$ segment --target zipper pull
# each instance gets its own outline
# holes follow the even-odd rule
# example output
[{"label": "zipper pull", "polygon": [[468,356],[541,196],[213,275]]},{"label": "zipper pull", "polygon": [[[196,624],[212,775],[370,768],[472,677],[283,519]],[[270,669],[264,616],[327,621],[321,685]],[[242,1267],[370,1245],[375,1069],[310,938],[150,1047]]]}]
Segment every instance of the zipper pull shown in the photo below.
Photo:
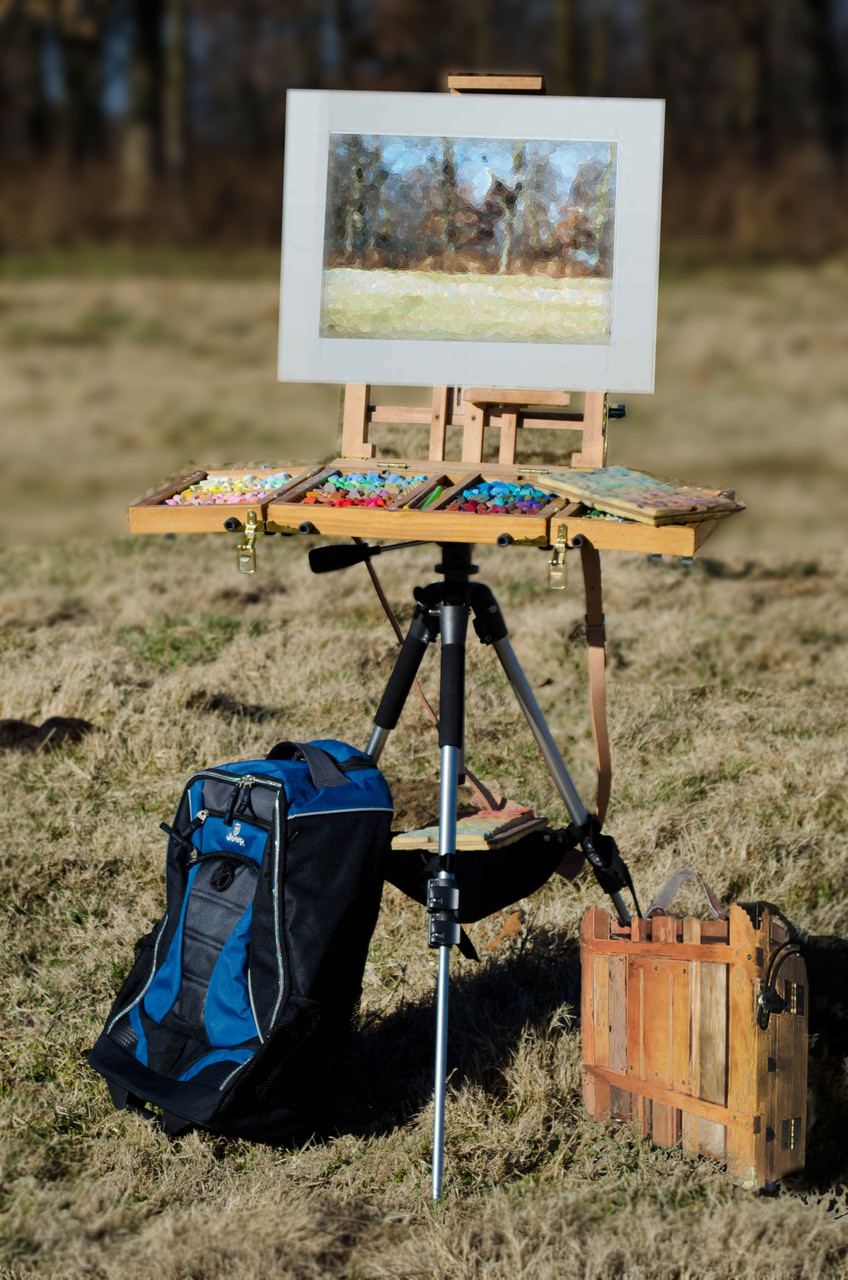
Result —
[{"label": "zipper pull", "polygon": [[204,824],[209,816],[209,809],[200,809],[195,818],[191,819],[191,826],[188,830],[188,839],[186,843],[188,847],[188,865],[192,866],[200,857],[200,851],[192,840],[193,833]]},{"label": "zipper pull", "polygon": [[257,780],[252,776],[244,776],[240,790],[242,797],[235,812],[240,816],[244,814],[250,801],[251,791]]},{"label": "zipper pull", "polygon": [[226,825],[232,825],[236,806],[241,792],[241,784],[237,784],[233,789],[230,795],[224,819]]},{"label": "zipper pull", "polygon": [[[177,842],[183,849],[197,852],[191,840],[193,834],[205,821],[208,816],[208,811],[204,809],[199,812],[190,824],[187,835],[183,836],[165,822],[160,823],[160,829]],[[192,860],[191,853],[188,860]]]}]

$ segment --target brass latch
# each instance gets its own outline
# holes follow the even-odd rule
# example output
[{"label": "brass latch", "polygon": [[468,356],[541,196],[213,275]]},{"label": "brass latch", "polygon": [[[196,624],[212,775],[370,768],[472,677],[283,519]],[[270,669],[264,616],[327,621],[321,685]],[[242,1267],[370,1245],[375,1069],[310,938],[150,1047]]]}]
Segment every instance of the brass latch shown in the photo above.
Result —
[{"label": "brass latch", "polygon": [[[296,527],[270,519],[260,520],[253,509],[247,511],[245,519],[243,538],[237,550],[237,567],[240,573],[251,574],[256,572],[257,565],[256,556],[256,538],[259,533],[289,536],[299,532]],[[238,517],[230,517],[224,523],[224,528],[231,533],[241,527]]]},{"label": "brass latch", "polygon": [[562,590],[566,588],[567,582],[566,556],[567,548],[567,527],[566,523],[559,523],[557,531],[557,536],[553,549],[553,553],[549,566],[549,588],[553,590]]},{"label": "brass latch", "polygon": [[246,516],[244,534],[237,551],[237,569],[244,574],[254,574],[256,570],[256,551],[255,546],[257,534],[264,530],[264,522],[258,520],[255,511],[249,510]]}]

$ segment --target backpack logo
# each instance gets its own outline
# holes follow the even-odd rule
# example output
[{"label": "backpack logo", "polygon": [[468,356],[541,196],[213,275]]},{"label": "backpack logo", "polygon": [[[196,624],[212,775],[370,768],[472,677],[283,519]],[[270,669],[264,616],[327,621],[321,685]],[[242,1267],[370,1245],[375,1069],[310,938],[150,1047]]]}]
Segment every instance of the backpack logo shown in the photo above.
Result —
[{"label": "backpack logo", "polygon": [[227,842],[235,843],[243,847],[245,846],[245,840],[238,834],[241,829],[241,823],[234,823],[232,830],[226,837]]}]

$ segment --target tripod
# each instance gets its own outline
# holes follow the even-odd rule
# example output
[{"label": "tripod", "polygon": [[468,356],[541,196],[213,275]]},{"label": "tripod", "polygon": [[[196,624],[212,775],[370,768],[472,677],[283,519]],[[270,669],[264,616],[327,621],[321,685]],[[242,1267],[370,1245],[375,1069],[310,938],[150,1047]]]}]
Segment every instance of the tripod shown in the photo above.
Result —
[{"label": "tripod", "polygon": [[[626,887],[633,893],[632,880],[612,838],[602,834],[598,818],[584,808],[528,682],[513,651],[501,611],[490,588],[470,580],[478,569],[471,561],[471,543],[441,543],[442,561],[434,567],[443,580],[414,590],[416,609],[374,719],[374,729],[365,750],[378,763],[390,731],[395,728],[429,643],[441,638],[439,713],[440,785],[438,875],[427,883],[428,945],[439,952],[438,963],[432,1180],[432,1198],[441,1200],[444,1164],[444,1139],[450,950],[460,942],[460,902],[455,873],[457,792],[464,775],[464,717],[466,640],[469,615],[480,642],[493,647],[572,821],[566,833],[573,848],[580,848],[591,865],[602,889],[611,896],[620,920],[626,924],[631,919],[620,893]],[[317,548],[309,553],[312,571],[323,572],[356,563],[389,548],[359,546]]]}]

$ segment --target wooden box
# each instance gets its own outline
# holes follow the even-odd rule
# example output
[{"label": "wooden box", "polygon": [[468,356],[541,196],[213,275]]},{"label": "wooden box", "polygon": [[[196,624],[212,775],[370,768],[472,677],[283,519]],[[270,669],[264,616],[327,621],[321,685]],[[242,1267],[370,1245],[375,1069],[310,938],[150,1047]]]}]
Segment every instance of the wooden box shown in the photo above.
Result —
[{"label": "wooden box", "polygon": [[[265,495],[261,502],[228,505],[172,506],[167,501],[185,488],[211,474],[243,475],[247,468],[199,470],[132,504],[128,513],[132,533],[168,533],[215,532],[243,530],[250,509],[270,532],[303,532],[337,536],[447,542],[495,543],[501,538],[519,545],[553,546],[564,523],[570,540],[582,533],[599,549],[628,550],[690,557],[718,526],[719,519],[655,527],[630,520],[600,520],[587,517],[585,506],[559,496],[538,513],[479,514],[446,510],[455,490],[465,488],[480,479],[528,482],[545,490],[545,467],[526,468],[496,463],[471,466],[434,460],[359,459],[339,458],[324,466],[280,466],[294,475],[285,489]],[[429,482],[391,509],[302,505],[304,494],[332,474],[373,469],[426,475]],[[447,488],[434,505],[419,510],[436,481]],[[253,468],[253,474],[261,476],[263,468]]]},{"label": "wooden box", "polygon": [[706,1153],[725,1162],[735,1179],[748,1188],[764,1187],[804,1165],[807,1061],[807,980],[803,959],[797,954],[781,955],[774,984],[787,1008],[770,1016],[767,1029],[759,1028],[756,1015],[770,957],[789,938],[787,927],[763,908],[752,913],[733,905],[727,922],[661,917],[622,927],[601,908],[586,913],[581,930],[583,1071],[584,1102],[592,1117],[636,1118],[645,1136],[666,1147],[681,1141],[684,1153]]}]

